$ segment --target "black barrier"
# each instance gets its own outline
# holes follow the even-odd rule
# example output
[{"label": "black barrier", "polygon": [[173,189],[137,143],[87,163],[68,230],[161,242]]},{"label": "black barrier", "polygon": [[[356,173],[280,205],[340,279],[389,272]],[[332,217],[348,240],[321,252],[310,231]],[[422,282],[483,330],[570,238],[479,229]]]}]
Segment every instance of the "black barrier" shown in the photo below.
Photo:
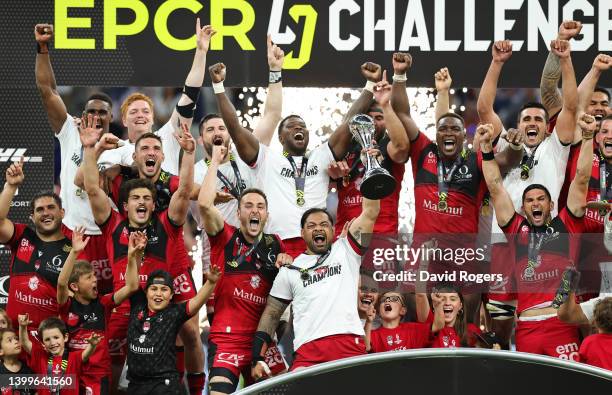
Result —
[{"label": "black barrier", "polygon": [[[514,55],[505,67],[499,85],[503,87],[537,87],[551,38],[555,39],[560,21],[575,18],[585,23],[582,34],[572,42],[574,66],[579,77],[587,73],[597,53],[611,51],[612,2],[602,0],[520,0],[514,1],[468,0],[333,0],[321,1],[293,0],[85,0],[78,2],[71,0],[24,0],[4,2],[0,16],[2,31],[2,49],[0,82],[1,86],[33,84],[33,73],[24,73],[23,68],[34,64],[33,26],[37,23],[55,23],[55,42],[51,49],[59,85],[152,86],[181,86],[191,63],[196,41],[193,37],[196,15],[219,30],[211,42],[208,64],[223,61],[231,72],[227,86],[267,86],[266,33],[271,32],[275,40],[287,53],[283,82],[285,86],[310,86],[361,87],[364,83],[357,66],[367,60],[377,61],[390,68],[391,52],[410,51],[415,61],[407,81],[410,86],[433,86],[433,72],[446,65],[452,70],[455,86],[479,87],[491,60],[490,47],[494,40],[509,39],[514,41]],[[612,76],[604,74],[599,84],[609,86]]]},{"label": "black barrier", "polygon": [[254,385],[237,393],[242,395],[259,394],[291,395],[312,394],[443,394],[448,395],[515,394],[609,394],[612,390],[612,372],[579,363],[528,353],[457,348],[453,349],[428,349],[399,351],[373,354],[330,362],[273,378]]}]

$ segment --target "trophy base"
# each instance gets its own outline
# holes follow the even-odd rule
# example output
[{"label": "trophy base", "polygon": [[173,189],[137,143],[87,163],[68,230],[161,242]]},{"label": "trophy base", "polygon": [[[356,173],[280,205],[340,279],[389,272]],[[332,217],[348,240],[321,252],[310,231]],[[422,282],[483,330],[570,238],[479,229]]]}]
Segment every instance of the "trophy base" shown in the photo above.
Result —
[{"label": "trophy base", "polygon": [[360,192],[365,198],[373,200],[379,200],[392,194],[396,187],[396,181],[392,175],[384,168],[377,168],[369,170],[365,174],[360,188]]}]

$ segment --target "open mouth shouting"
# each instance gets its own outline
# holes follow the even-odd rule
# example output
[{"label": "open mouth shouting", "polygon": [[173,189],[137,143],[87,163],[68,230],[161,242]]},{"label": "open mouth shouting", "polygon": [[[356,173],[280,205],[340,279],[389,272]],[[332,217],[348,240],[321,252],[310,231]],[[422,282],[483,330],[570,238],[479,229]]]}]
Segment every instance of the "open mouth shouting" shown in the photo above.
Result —
[{"label": "open mouth shouting", "polygon": [[302,131],[298,131],[293,134],[294,141],[300,143],[304,143],[305,139],[305,133]]},{"label": "open mouth shouting", "polygon": [[453,317],[454,308],[451,306],[444,306],[443,309],[445,319],[452,319]]},{"label": "open mouth shouting", "polygon": [[612,139],[608,140],[604,140],[602,146],[603,144],[603,150],[602,154],[606,157],[608,157],[612,156]]},{"label": "open mouth shouting", "polygon": [[259,217],[255,216],[251,217],[250,218],[248,224],[248,228],[250,232],[259,232],[260,229],[260,225],[261,221]]},{"label": "open mouth shouting", "polygon": [[538,135],[538,130],[535,128],[531,127],[526,130],[525,133],[526,140],[530,143],[534,143],[537,141]]},{"label": "open mouth shouting", "polygon": [[146,207],[143,205],[139,205],[136,209],[136,215],[138,219],[143,221],[147,219],[147,215],[148,211]]},{"label": "open mouth shouting", "polygon": [[373,302],[374,300],[372,296],[362,296],[360,300],[360,304],[365,307],[369,307]]},{"label": "open mouth shouting", "polygon": [[222,146],[224,142],[222,137],[220,136],[215,136],[212,141],[213,145]]},{"label": "open mouth shouting", "polygon": [[313,240],[315,247],[320,248],[325,248],[327,245],[327,235],[323,232],[318,232],[313,234]]},{"label": "open mouth shouting", "polygon": [[393,306],[389,303],[385,303],[383,307],[383,310],[386,312],[391,312],[393,310]]},{"label": "open mouth shouting", "polygon": [[455,152],[457,143],[456,139],[452,137],[447,137],[443,139],[442,144],[442,151],[447,154],[451,154]]},{"label": "open mouth shouting", "polygon": [[157,163],[155,159],[151,158],[147,158],[145,162],[145,169],[149,172],[153,172],[155,171],[156,163]]},{"label": "open mouth shouting", "polygon": [[533,208],[532,211],[532,216],[534,220],[535,223],[541,223],[543,220],[543,211],[539,208]]}]

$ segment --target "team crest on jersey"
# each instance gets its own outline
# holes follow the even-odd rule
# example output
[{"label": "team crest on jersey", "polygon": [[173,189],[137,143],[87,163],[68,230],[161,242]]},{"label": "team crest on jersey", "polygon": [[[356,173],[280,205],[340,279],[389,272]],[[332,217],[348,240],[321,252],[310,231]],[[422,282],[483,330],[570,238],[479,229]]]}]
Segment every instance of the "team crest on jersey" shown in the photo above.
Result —
[{"label": "team crest on jersey", "polygon": [[79,320],[79,316],[78,315],[71,312],[69,312],[67,322],[69,326],[73,326],[77,325]]},{"label": "team crest on jersey", "polygon": [[259,276],[255,275],[253,275],[250,280],[250,284],[253,289],[257,289],[259,287],[261,279]]},{"label": "team crest on jersey", "polygon": [[36,260],[34,264],[34,267],[36,271],[38,271],[40,267],[40,263],[41,264],[40,260]]},{"label": "team crest on jersey", "polygon": [[141,344],[144,343],[145,339],[146,339],[146,335],[144,334],[142,334],[141,336],[140,334],[139,341]]},{"label": "team crest on jersey", "polygon": [[148,320],[143,323],[143,330],[145,333],[149,330],[151,325],[149,321]]},{"label": "team crest on jersey", "polygon": [[28,284],[29,288],[33,291],[37,290],[39,285],[39,279],[35,276],[34,276],[30,278]]},{"label": "team crest on jersey", "polygon": [[122,230],[119,240],[119,243],[123,245],[129,245],[129,232],[127,227]]}]

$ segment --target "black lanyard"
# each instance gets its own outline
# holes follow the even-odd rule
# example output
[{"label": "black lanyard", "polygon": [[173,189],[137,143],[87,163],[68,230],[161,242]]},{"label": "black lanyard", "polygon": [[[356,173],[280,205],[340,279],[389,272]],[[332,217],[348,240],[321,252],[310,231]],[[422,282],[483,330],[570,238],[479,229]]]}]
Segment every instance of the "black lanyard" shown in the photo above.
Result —
[{"label": "black lanyard", "polygon": [[292,156],[288,152],[284,151],[283,154],[288,160],[293,170],[293,177],[295,182],[296,196],[296,204],[301,207],[305,204],[304,193],[305,184],[306,176],[306,172],[308,160],[306,156],[303,157],[300,170],[298,171],[296,164]]},{"label": "black lanyard", "polygon": [[532,169],[535,163],[535,155],[539,145],[535,147],[530,155],[526,153],[523,157],[520,164],[521,173],[520,176],[522,180],[526,180],[529,178],[531,169]]},{"label": "black lanyard", "polygon": [[317,260],[317,261],[314,265],[310,267],[302,268],[296,266],[292,264],[287,265],[283,266],[289,269],[295,270],[300,272],[300,278],[303,280],[308,280],[309,276],[308,271],[313,270],[323,264],[326,259],[327,259],[331,252],[330,248],[325,254],[320,256]]},{"label": "black lanyard", "polygon": [[524,278],[532,278],[535,274],[535,268],[539,265],[538,261],[540,257],[540,253],[542,246],[549,238],[554,232],[554,228],[550,227],[549,222],[546,226],[546,232],[537,232],[536,229],[530,229],[530,238],[528,248],[528,259],[527,266],[524,271]]},{"label": "black lanyard", "polygon": [[455,160],[449,172],[445,174],[445,167],[441,155],[438,154],[437,163],[438,196],[438,211],[443,212],[447,210],[448,206],[447,202],[449,186],[452,180],[453,175],[458,168],[462,166],[469,153],[465,148]]},{"label": "black lanyard", "polygon": [[607,162],[600,153],[599,168],[599,173],[600,195],[600,200],[608,201],[610,197],[608,185],[607,180]]},{"label": "black lanyard", "polygon": [[[234,159],[232,154],[230,154],[230,163],[233,170],[236,181],[235,187],[226,176],[218,168],[217,172],[217,176],[219,179],[232,195],[237,199],[239,198],[243,190],[243,181],[237,164]],[[210,160],[206,158],[205,162],[207,166],[210,166]]]},{"label": "black lanyard", "polygon": [[[57,381],[58,385],[54,386],[49,385],[49,391],[53,394],[59,394],[61,387],[60,383],[66,372],[68,364],[68,350],[65,348],[62,358],[60,366],[61,370],[61,373]],[[53,364],[54,356],[49,356],[48,360],[47,371],[47,376],[53,379]]]},{"label": "black lanyard", "polygon": [[[232,254],[231,258],[227,260],[228,265],[232,267],[236,268],[244,262],[246,258],[248,258],[258,246],[262,239],[263,233],[260,233],[258,237],[248,250],[244,253],[237,256]],[[240,240],[241,234],[239,233],[236,237],[236,241],[238,245],[237,251],[239,254],[243,247],[243,245]]]}]

